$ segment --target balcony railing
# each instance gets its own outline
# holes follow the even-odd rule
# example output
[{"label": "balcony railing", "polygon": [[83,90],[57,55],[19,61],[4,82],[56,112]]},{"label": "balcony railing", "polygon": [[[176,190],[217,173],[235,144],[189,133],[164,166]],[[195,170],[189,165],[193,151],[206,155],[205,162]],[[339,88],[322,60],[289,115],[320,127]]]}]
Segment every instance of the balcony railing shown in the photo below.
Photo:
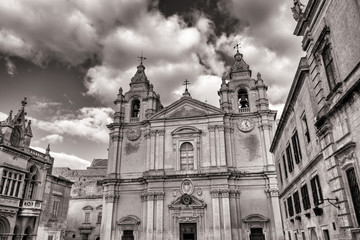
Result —
[{"label": "balcony railing", "polygon": [[241,113],[250,112],[250,108],[246,107],[248,108],[239,108],[239,112]]},{"label": "balcony railing", "polygon": [[30,148],[30,154],[43,158],[47,157],[46,156],[45,154]]}]

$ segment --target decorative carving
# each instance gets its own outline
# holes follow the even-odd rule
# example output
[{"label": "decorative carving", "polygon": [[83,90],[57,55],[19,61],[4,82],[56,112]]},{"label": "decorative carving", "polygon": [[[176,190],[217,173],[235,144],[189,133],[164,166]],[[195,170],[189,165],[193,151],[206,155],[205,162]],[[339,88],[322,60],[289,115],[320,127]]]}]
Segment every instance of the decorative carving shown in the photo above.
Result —
[{"label": "decorative carving", "polygon": [[156,135],[156,131],[155,130],[151,130],[149,134],[150,134],[150,137],[155,137]]},{"label": "decorative carving", "polygon": [[141,195],[141,200],[144,201],[151,201],[156,200],[154,199],[160,200],[164,199],[165,192],[161,191],[157,191],[159,192],[146,192],[142,194]]},{"label": "decorative carving", "polygon": [[214,132],[216,127],[215,125],[208,125],[208,128],[209,132]]},{"label": "decorative carving", "polygon": [[240,119],[240,120],[238,124],[238,127],[240,131],[247,132],[251,131],[254,127],[254,122],[249,118],[244,118]]},{"label": "decorative carving", "polygon": [[220,131],[224,131],[225,127],[222,125],[217,125],[218,130]]},{"label": "decorative carving", "polygon": [[194,189],[194,187],[192,181],[189,179],[184,179],[181,184],[180,189],[180,191],[182,195],[186,194],[191,195],[193,193]]},{"label": "decorative carving", "polygon": [[200,196],[202,195],[202,189],[200,188],[196,188],[197,195]]},{"label": "decorative carving", "polygon": [[111,141],[114,142],[118,141],[122,142],[123,141],[123,137],[117,134],[113,134],[112,136],[111,134]]},{"label": "decorative carving", "polygon": [[164,136],[165,132],[165,130],[158,130],[157,132],[159,136]]},{"label": "decorative carving", "polygon": [[343,157],[339,159],[340,166],[343,167],[348,164],[352,164],[356,162],[356,160],[355,155],[353,151],[352,151]]},{"label": "decorative carving", "polygon": [[277,197],[279,196],[279,192],[278,188],[267,188],[264,190],[268,198],[269,197]]},{"label": "decorative carving", "polygon": [[190,223],[197,222],[199,218],[197,217],[178,217],[177,220],[179,223]]},{"label": "decorative carving", "polygon": [[192,204],[191,203],[191,197],[187,194],[185,194],[181,196],[181,202],[186,205]]},{"label": "decorative carving", "polygon": [[269,124],[263,124],[258,127],[262,130],[271,130],[272,128],[273,127]]},{"label": "decorative carving", "polygon": [[113,202],[121,197],[120,196],[118,193],[107,193],[105,196],[105,201],[108,203]]},{"label": "decorative carving", "polygon": [[130,141],[134,141],[138,139],[141,135],[141,129],[138,127],[133,127],[135,128],[131,128],[127,130],[127,137]]},{"label": "decorative carving", "polygon": [[294,0],[294,5],[291,9],[293,13],[293,19],[294,17],[295,21],[299,21],[299,20],[303,15],[303,11],[302,13],[304,5],[299,1],[301,0]]}]

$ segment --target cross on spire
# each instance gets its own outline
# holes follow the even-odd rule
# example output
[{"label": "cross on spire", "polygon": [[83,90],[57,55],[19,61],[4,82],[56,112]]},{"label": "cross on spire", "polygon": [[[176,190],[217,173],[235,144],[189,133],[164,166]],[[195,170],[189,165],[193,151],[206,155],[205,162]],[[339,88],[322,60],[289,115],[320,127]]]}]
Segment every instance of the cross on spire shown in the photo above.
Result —
[{"label": "cross on spire", "polygon": [[143,51],[141,51],[141,56],[139,57],[138,58],[140,62],[140,65],[142,65],[143,61],[147,59],[146,57],[143,57]]},{"label": "cross on spire", "polygon": [[239,52],[239,48],[241,48],[241,43],[237,43],[234,47],[234,50],[236,47],[237,51],[238,52]]},{"label": "cross on spire", "polygon": [[183,85],[185,85],[186,86],[185,91],[186,92],[188,92],[188,86],[190,83],[187,79],[185,80]]}]

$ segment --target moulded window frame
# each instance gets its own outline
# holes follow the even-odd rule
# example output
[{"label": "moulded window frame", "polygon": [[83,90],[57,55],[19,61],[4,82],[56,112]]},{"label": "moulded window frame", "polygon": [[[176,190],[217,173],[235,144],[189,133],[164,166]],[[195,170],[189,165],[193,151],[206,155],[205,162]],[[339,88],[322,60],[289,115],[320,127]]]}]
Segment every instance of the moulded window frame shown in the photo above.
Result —
[{"label": "moulded window frame", "polygon": [[351,193],[347,175],[347,171],[352,168],[354,169],[355,174],[357,182],[359,188],[360,190],[360,178],[358,165],[354,162],[355,163],[349,163],[342,166],[343,176],[344,183],[346,187],[345,186],[345,190],[348,197],[349,195],[348,199],[350,210],[353,221],[357,227],[360,227],[360,220],[359,222],[356,216],[355,209]]},{"label": "moulded window frame", "polygon": [[[285,151],[286,158],[287,160],[289,173],[293,173],[294,171],[295,164],[294,166],[293,152],[292,150],[290,141],[289,141],[286,146]],[[289,154],[288,152],[288,148],[290,152]],[[291,167],[293,168],[290,168],[290,164],[291,162]]]}]

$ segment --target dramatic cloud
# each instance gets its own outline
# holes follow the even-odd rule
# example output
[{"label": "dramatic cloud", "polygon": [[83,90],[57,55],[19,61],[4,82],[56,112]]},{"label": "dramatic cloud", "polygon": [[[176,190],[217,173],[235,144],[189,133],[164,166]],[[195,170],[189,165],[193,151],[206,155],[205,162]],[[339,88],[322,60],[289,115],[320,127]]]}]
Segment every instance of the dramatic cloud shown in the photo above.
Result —
[{"label": "dramatic cloud", "polygon": [[[62,152],[60,153],[51,151],[50,154],[50,156],[54,158],[54,167],[68,167],[72,169],[84,169],[89,166],[90,166],[90,162],[74,155],[68,154]],[[30,147],[40,152],[45,153],[46,151],[45,149],[38,147]]]},{"label": "dramatic cloud", "polygon": [[[283,104],[301,53],[300,40],[291,35],[296,22],[291,17],[290,5],[293,1],[285,0],[264,1],[260,0],[227,0],[211,1],[205,0],[193,1],[189,0],[179,1],[172,0],[146,1],[139,0],[129,1],[110,0],[101,2],[93,0],[79,0],[71,1],[55,0],[50,2],[45,0],[29,1],[0,2],[0,52],[8,56],[18,56],[33,62],[43,67],[52,59],[83,68],[86,72],[84,80],[85,95],[96,97],[100,102],[109,106],[115,97],[120,86],[126,91],[131,78],[136,70],[136,57],[143,51],[148,60],[144,63],[146,67],[146,72],[155,89],[162,97],[165,106],[178,98],[171,93],[180,91],[182,82],[187,79],[192,82],[190,90],[193,96],[201,99],[208,98],[210,103],[218,106],[217,95],[219,80],[234,53],[233,45],[240,41],[242,45],[241,51],[254,73],[261,72],[264,80],[269,87],[269,99],[272,104]],[[211,89],[212,96],[204,96],[204,89]],[[7,68],[12,75],[16,66]]]},{"label": "dramatic cloud", "polygon": [[59,135],[63,135],[80,137],[88,140],[97,142],[104,143],[108,142],[108,133],[106,125],[112,122],[111,116],[114,111],[110,108],[91,108],[87,107],[79,110],[74,114],[64,114],[60,116],[56,116],[50,121],[46,121],[29,118],[33,121],[33,126],[38,128],[44,131]]},{"label": "dramatic cloud", "polygon": [[56,134],[51,134],[39,139],[40,140],[34,141],[34,144],[39,145],[37,144],[44,143],[53,144],[58,143],[62,143],[63,141],[63,136]]},{"label": "dramatic cloud", "polygon": [[0,122],[5,120],[8,116],[8,114],[1,112],[0,113]]}]

